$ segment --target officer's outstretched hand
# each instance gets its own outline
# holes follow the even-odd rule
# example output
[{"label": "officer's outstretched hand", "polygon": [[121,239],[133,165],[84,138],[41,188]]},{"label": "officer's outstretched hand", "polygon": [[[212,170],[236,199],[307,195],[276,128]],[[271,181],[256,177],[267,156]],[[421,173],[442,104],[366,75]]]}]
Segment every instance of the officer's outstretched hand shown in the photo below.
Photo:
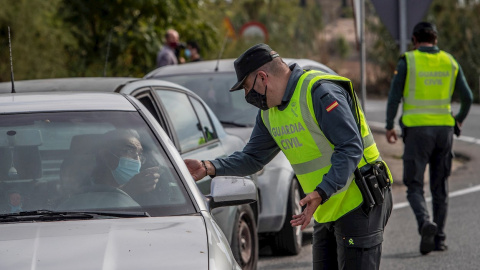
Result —
[{"label": "officer's outstretched hand", "polygon": [[393,144],[398,140],[397,135],[395,129],[391,129],[386,131],[386,138],[388,142],[388,143]]},{"label": "officer's outstretched hand", "polygon": [[301,225],[301,230],[304,230],[308,225],[309,224],[314,213],[320,204],[322,200],[322,199],[318,192],[314,191],[306,195],[306,197],[301,200],[300,201],[300,206],[302,206],[306,205],[306,207],[303,212],[299,215],[294,215],[292,216],[292,220],[290,222],[293,227]]},{"label": "officer's outstretched hand", "polygon": [[205,177],[206,176],[206,172],[200,160],[192,159],[185,159],[184,161],[190,173],[194,179],[196,181],[197,181]]}]

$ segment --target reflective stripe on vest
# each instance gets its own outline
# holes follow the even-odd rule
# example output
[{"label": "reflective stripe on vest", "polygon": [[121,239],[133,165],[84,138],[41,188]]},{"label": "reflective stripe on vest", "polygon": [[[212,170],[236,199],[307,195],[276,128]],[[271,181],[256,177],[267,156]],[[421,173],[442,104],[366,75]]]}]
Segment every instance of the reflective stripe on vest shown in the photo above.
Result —
[{"label": "reflective stripe on vest", "polygon": [[[342,86],[353,93],[353,88],[350,81],[345,78],[315,71],[304,72],[300,78],[288,106],[282,112],[276,107],[261,112],[263,122],[278,145],[290,162],[305,193],[311,193],[323,179],[324,175],[331,169],[331,157],[334,151],[334,147],[325,136],[319,126],[314,114],[312,96],[311,92],[313,84],[320,80],[331,81]],[[334,221],[359,206],[362,202],[361,194],[353,179],[353,173],[343,188],[335,192],[327,202],[317,208],[314,217],[316,221],[322,223]],[[362,135],[364,142],[364,154],[369,162],[379,160],[380,156],[372,135],[365,121],[363,112],[359,109],[362,128]],[[359,168],[366,164],[363,158]]]},{"label": "reflective stripe on vest", "polygon": [[407,65],[407,72],[403,95],[404,96],[402,122],[408,127],[419,126],[453,126],[455,122],[451,112],[451,100],[458,71],[458,65],[451,55],[443,51],[434,54],[416,51],[404,53]]}]

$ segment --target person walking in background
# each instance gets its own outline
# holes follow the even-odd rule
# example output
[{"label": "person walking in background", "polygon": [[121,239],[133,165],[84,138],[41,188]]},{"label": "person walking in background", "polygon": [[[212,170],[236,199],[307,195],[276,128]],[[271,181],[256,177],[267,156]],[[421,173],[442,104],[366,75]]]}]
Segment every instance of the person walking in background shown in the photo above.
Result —
[{"label": "person walking in background", "polygon": [[[433,250],[442,251],[447,250],[445,228],[447,214],[448,194],[448,177],[451,171],[453,134],[460,135],[460,128],[467,115],[473,99],[472,94],[460,66],[452,56],[437,47],[437,30],[434,24],[426,22],[420,22],[414,28],[412,38],[414,50],[406,53],[400,57],[391,85],[387,104],[386,127],[386,138],[388,142],[394,144],[397,140],[397,135],[393,125],[399,104],[403,97],[403,113],[399,123],[402,128],[404,145],[403,164],[403,180],[407,188],[407,198],[412,208],[416,218],[419,232],[421,236],[420,249],[421,254],[427,254]],[[424,196],[424,174],[427,164],[429,164],[430,182],[430,188],[433,199],[433,222],[430,217]],[[454,117],[451,111],[451,101],[454,90],[458,92],[461,100],[460,112]]]},{"label": "person walking in background", "polygon": [[185,56],[189,62],[193,62],[202,61],[202,59],[200,53],[200,48],[197,42],[195,41],[189,41],[185,44],[187,45],[185,50],[184,53]]},{"label": "person walking in background", "polygon": [[[287,65],[275,51],[265,44],[257,44],[246,51],[234,61],[234,65],[238,81],[229,91],[244,90],[246,101],[259,109],[250,140],[241,152],[236,152],[225,158],[207,161],[190,159],[184,160],[195,181],[207,176],[224,175],[244,176],[258,172],[282,150],[294,169],[303,190],[307,195],[300,202],[301,206],[307,206],[301,214],[292,216],[291,225],[305,229],[314,216],[313,251],[313,269],[379,269],[384,229],[391,213],[392,201],[390,187],[391,175],[378,150],[357,99],[350,80],[343,77],[317,71],[305,71],[298,64]],[[353,172],[370,172],[377,165],[381,167],[384,187],[380,190],[382,201],[373,205],[366,203],[356,183],[361,177],[354,180]]]},{"label": "person walking in background", "polygon": [[158,52],[156,60],[156,67],[160,67],[168,65],[174,65],[178,64],[178,60],[175,51],[179,43],[179,35],[177,31],[173,29],[169,29],[166,31],[165,38],[165,44],[159,52]]}]

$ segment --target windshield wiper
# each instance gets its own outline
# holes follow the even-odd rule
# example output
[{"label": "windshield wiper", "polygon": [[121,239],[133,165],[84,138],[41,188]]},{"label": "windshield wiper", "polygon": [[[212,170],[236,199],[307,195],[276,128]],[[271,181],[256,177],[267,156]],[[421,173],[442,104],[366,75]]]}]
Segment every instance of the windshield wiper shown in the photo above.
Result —
[{"label": "windshield wiper", "polygon": [[0,222],[30,221],[53,221],[57,220],[78,219],[92,219],[99,216],[104,216],[124,218],[139,217],[151,217],[147,212],[130,212],[126,211],[122,212],[108,211],[62,211],[40,210],[36,210],[34,211],[25,211],[17,213],[4,214],[0,215]]},{"label": "windshield wiper", "polygon": [[247,127],[250,125],[244,124],[242,124],[231,121],[220,121],[222,125],[230,125],[238,127]]},{"label": "windshield wiper", "polygon": [[128,218],[133,217],[131,218],[138,217],[152,217],[147,213],[149,212],[131,211],[120,211],[122,212],[116,211],[79,211],[77,212],[68,212],[71,213],[77,213],[90,214],[100,216],[107,216],[123,218]]}]

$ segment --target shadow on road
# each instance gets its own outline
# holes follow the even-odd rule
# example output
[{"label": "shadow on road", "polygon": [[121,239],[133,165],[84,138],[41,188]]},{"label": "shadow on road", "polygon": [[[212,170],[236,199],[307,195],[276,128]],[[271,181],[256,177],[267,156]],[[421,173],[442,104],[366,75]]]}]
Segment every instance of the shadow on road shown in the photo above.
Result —
[{"label": "shadow on road", "polygon": [[[267,238],[263,238],[259,240],[259,245],[260,249],[259,250],[259,256],[267,258],[270,257],[274,257],[279,255],[274,255],[271,248],[271,239]],[[307,246],[311,246],[312,242],[312,240],[313,228],[307,228],[303,233],[303,242],[302,246],[304,247]]]}]

